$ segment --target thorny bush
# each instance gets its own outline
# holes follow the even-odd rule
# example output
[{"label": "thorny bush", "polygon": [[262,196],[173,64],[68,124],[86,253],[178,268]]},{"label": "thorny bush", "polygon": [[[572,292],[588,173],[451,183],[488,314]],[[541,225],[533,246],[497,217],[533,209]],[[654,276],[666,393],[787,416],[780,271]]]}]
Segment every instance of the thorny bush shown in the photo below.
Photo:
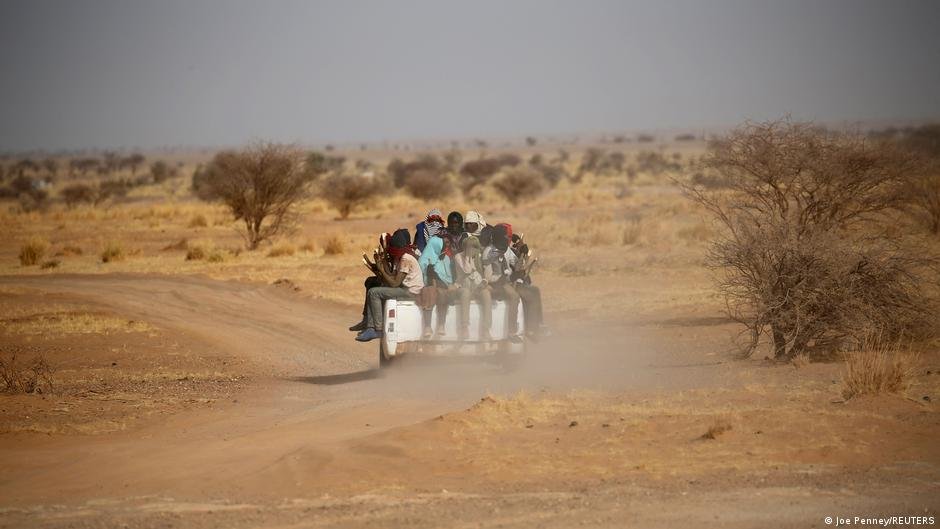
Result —
[{"label": "thorny bush", "polygon": [[928,332],[932,310],[923,288],[927,275],[935,272],[936,260],[885,226],[902,200],[901,190],[914,161],[905,151],[887,143],[873,142],[858,135],[829,133],[807,124],[784,120],[758,124],[748,123],[711,145],[700,169],[714,171],[724,178],[725,188],[706,188],[691,182],[682,184],[687,195],[708,210],[723,230],[709,248],[708,263],[718,274],[718,283],[730,316],[746,327],[749,338],[743,354],[749,357],[768,334],[777,360],[787,360],[799,354],[824,355],[851,344],[876,328],[888,339],[913,338]]}]

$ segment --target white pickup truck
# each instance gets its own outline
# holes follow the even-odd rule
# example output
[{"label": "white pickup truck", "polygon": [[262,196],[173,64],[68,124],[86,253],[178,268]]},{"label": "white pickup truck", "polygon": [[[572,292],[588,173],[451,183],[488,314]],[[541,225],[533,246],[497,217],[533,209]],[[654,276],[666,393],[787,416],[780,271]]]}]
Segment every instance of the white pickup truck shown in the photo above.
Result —
[{"label": "white pickup truck", "polygon": [[[435,336],[430,339],[422,339],[423,323],[421,309],[412,301],[391,299],[385,302],[384,332],[380,340],[380,366],[384,367],[402,355],[415,355],[454,357],[488,357],[505,365],[515,365],[526,353],[526,343],[524,339],[510,340],[506,302],[493,300],[490,340],[479,340],[480,308],[476,302],[471,302],[469,316],[469,337],[465,340],[458,340],[457,325],[458,321],[457,306],[449,304],[445,325],[445,333],[440,337]],[[519,334],[524,336],[524,309],[520,302],[517,317]],[[431,328],[436,329],[438,316],[436,307],[432,311]]]}]

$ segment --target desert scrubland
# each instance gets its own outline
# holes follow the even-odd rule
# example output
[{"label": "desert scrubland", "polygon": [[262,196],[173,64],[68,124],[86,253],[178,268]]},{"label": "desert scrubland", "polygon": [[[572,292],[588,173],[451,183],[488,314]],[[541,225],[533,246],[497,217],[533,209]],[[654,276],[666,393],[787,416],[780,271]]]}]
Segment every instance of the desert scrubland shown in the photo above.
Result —
[{"label": "desert scrubland", "polygon": [[[861,285],[832,294],[842,275],[812,287],[793,317],[762,308],[787,345],[781,351],[769,329],[752,341],[755,322],[722,284],[724,269],[714,267],[715,245],[728,229],[694,190],[726,198],[740,192],[714,162],[721,149],[695,135],[648,137],[640,135],[564,144],[534,137],[511,145],[463,144],[414,148],[356,145],[300,152],[305,194],[295,202],[290,226],[254,244],[224,201],[199,199],[219,155],[213,152],[151,153],[101,171],[69,161],[107,156],[56,156],[24,166],[13,156],[3,161],[6,198],[0,208],[0,348],[4,389],[0,407],[0,527],[440,527],[621,526],[822,527],[826,516],[940,515],[940,360],[932,301],[939,285],[930,271],[940,241],[922,199],[940,194],[935,180],[920,176],[882,207],[860,206],[867,224],[808,222],[819,258],[848,259],[831,236],[890,244],[893,254],[866,247]],[[389,370],[379,370],[376,343],[357,344],[346,328],[359,320],[366,271],[359,256],[374,249],[378,233],[413,227],[431,209],[481,212],[489,223],[510,222],[540,260],[532,277],[541,289],[552,336],[533,344],[525,363],[512,371],[481,362],[447,362],[405,357]],[[876,155],[842,160],[815,152],[793,161],[836,160],[818,195],[860,181],[837,177],[894,171]],[[882,131],[862,138],[873,146],[884,140],[913,145],[919,131]],[[850,188],[843,200],[877,196],[896,181],[886,179],[870,189]],[[793,240],[783,240],[745,255],[770,255]],[[902,164],[906,176],[930,172]],[[767,142],[769,151],[794,145]]]}]

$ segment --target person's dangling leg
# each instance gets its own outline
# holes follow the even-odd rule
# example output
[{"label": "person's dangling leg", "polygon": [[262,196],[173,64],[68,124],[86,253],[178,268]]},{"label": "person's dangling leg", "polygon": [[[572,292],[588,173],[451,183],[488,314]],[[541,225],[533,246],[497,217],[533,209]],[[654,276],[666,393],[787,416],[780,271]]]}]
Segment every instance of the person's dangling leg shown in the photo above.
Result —
[{"label": "person's dangling leg", "polygon": [[481,318],[480,324],[479,335],[481,340],[488,340],[492,337],[490,333],[492,322],[492,295],[489,287],[483,287],[478,292],[477,297],[479,304]]},{"label": "person's dangling leg", "polygon": [[382,284],[381,279],[376,276],[367,277],[364,283],[365,290],[364,295],[364,300],[362,312],[362,318],[360,322],[354,325],[349,328],[350,331],[359,332],[363,330],[367,327],[367,318],[368,298],[367,296],[369,289],[383,285]]},{"label": "person's dangling leg", "polygon": [[472,290],[468,287],[461,287],[458,291],[458,308],[459,318],[457,323],[458,325],[458,340],[465,340],[468,338],[469,330],[469,308],[472,295]]},{"label": "person's dangling leg", "polygon": [[406,288],[398,287],[375,287],[368,290],[367,296],[368,300],[367,315],[367,328],[358,335],[355,340],[362,341],[367,341],[381,337],[384,325],[384,311],[383,306],[385,301],[389,299],[397,299],[414,298]]},{"label": "person's dangling leg", "polygon": [[520,297],[511,283],[504,283],[499,289],[500,297],[505,301],[507,314],[508,328],[508,334],[511,336],[518,334],[518,310]]}]

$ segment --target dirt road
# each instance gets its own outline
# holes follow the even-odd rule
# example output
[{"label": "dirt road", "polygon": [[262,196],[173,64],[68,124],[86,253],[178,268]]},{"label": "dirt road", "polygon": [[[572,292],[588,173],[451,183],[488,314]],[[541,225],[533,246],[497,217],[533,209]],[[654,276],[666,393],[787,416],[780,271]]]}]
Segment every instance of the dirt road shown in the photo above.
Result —
[{"label": "dirt road", "polygon": [[[850,514],[936,514],[940,495],[940,457],[934,443],[940,422],[933,407],[879,404],[878,424],[903,416],[915,442],[893,443],[871,432],[871,454],[887,447],[900,455],[856,464],[858,448],[843,456],[792,456],[792,465],[771,457],[769,461],[737,462],[736,450],[752,450],[754,424],[767,419],[748,399],[748,386],[768,376],[759,364],[735,365],[721,350],[728,330],[723,320],[697,314],[637,323],[558,320],[556,336],[539,347],[524,367],[512,373],[484,363],[407,362],[385,373],[378,370],[375,344],[356,344],[345,328],[357,318],[358,308],[323,302],[310,293],[283,287],[175,276],[129,275],[59,276],[0,278],[0,292],[23,299],[68,299],[154,325],[162,333],[231,356],[233,368],[252,381],[232,398],[141,422],[126,430],[96,435],[45,435],[13,433],[0,436],[0,527],[374,527],[567,527],[580,523],[590,526],[824,526],[823,517]],[[721,445],[689,441],[739,402],[733,434]],[[858,410],[838,418],[855,427],[871,419],[871,410]],[[666,463],[683,459],[723,462],[691,470]],[[829,402],[828,390],[818,390],[799,406]],[[772,419],[756,433],[770,438]],[[831,377],[833,370],[819,369],[816,379]],[[827,447],[850,441],[832,436]],[[697,409],[700,394],[711,400]]]}]

